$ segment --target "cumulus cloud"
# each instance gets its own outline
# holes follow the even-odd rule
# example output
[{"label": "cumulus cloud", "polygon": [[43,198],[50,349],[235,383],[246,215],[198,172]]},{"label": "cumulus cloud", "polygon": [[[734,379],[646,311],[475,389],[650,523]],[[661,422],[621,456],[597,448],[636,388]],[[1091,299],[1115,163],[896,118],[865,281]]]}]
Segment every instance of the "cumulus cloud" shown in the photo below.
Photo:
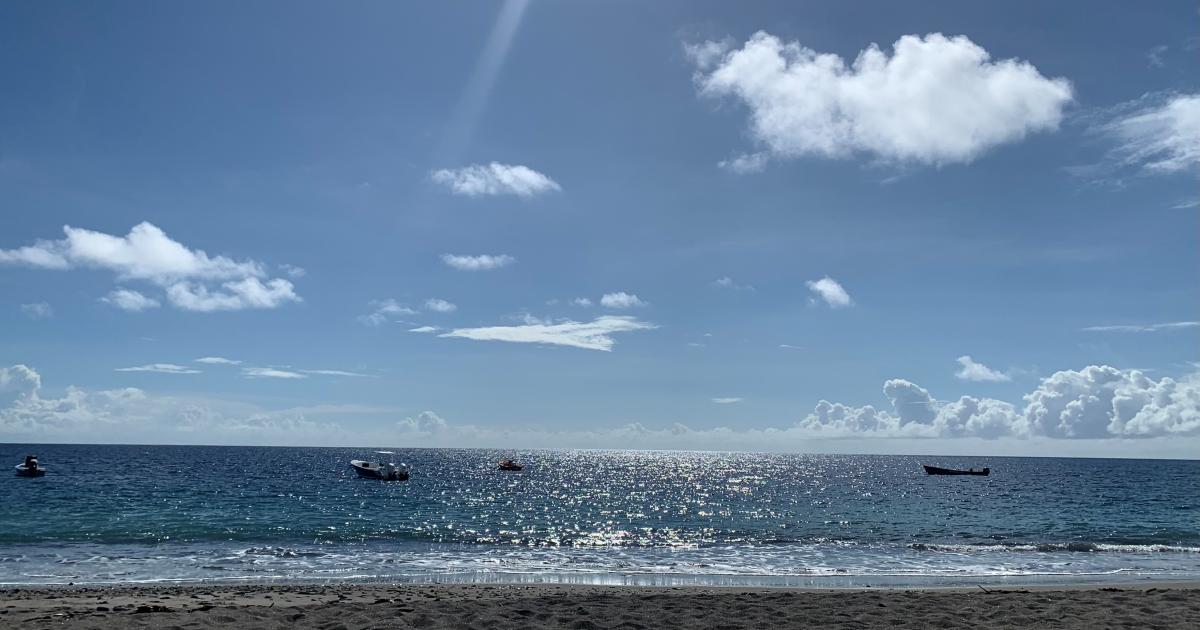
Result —
[{"label": "cumulus cloud", "polygon": [[1110,325],[1086,327],[1080,330],[1087,332],[1112,332],[1135,333],[1147,333],[1176,330],[1200,327],[1200,321],[1182,321],[1178,322],[1171,322],[1150,324],[1132,325]]},{"label": "cumulus cloud", "polygon": [[1133,438],[1200,434],[1200,373],[1192,373],[1178,380],[1167,377],[1155,381],[1138,370],[1121,370],[1108,366],[1089,366],[1079,371],[1063,370],[1043,379],[1035,390],[1024,396],[1024,409],[1000,400],[964,396],[956,401],[937,401],[923,388],[902,379],[888,380],[884,388],[892,410],[877,410],[870,406],[854,407],[823,401],[797,426],[826,435],[869,435],[893,437],[943,437],[1088,439]]},{"label": "cumulus cloud", "polygon": [[157,308],[161,305],[158,301],[134,290],[120,288],[112,291],[106,296],[101,298],[102,302],[109,304],[123,310],[133,312],[140,312],[152,308]]},{"label": "cumulus cloud", "polygon": [[479,271],[496,269],[511,265],[517,261],[514,257],[506,254],[494,255],[485,254],[472,256],[468,255],[461,255],[443,254],[441,258],[445,265],[461,271]]},{"label": "cumulus cloud", "polygon": [[543,322],[527,323],[521,325],[455,329],[441,334],[440,337],[471,339],[475,340],[567,346],[591,350],[610,351],[615,343],[612,334],[652,329],[657,326],[629,316],[602,316],[590,322],[578,322],[567,320],[556,323]]},{"label": "cumulus cloud", "polygon": [[[1127,167],[1151,174],[1169,174],[1195,171],[1200,164],[1200,94],[1156,94],[1119,106],[1099,117],[1091,130],[1109,139],[1115,145],[1108,157],[1109,164],[1098,166],[1099,170]],[[1097,169],[1083,169],[1083,174],[1093,174]]]},{"label": "cumulus cloud", "polygon": [[600,299],[600,303],[603,307],[613,309],[627,309],[637,307],[643,307],[648,305],[648,303],[639,298],[636,294],[632,294],[621,291],[617,292],[604,294]]},{"label": "cumulus cloud", "polygon": [[1014,59],[992,60],[988,52],[964,36],[948,37],[941,34],[905,35],[893,44],[891,56],[874,44],[862,51],[850,65],[836,54],[822,53],[759,31],[738,50],[719,42],[706,42],[687,49],[697,68],[696,81],[702,95],[735,98],[749,109],[751,134],[766,154],[780,159],[807,156],[842,158],[861,153],[886,162],[938,165],[969,162],[996,146],[1019,141],[1030,133],[1055,130],[1063,117],[1063,110],[1072,100],[1072,87],[1066,79],[1044,77],[1032,64]]},{"label": "cumulus cloud", "polygon": [[389,321],[392,317],[406,315],[416,315],[417,311],[401,304],[395,300],[389,299],[370,301],[369,306],[373,309],[370,313],[358,317],[359,321],[367,325],[378,326]]},{"label": "cumulus cloud", "polygon": [[974,361],[970,355],[962,355],[957,360],[961,367],[955,375],[958,379],[979,382],[1006,382],[1011,381],[1011,377],[1007,374],[990,368],[983,364]]},{"label": "cumulus cloud", "polygon": [[269,367],[243,367],[241,371],[246,378],[264,378],[287,379],[299,379],[308,378],[305,374],[289,370]]},{"label": "cumulus cloud", "polygon": [[439,298],[431,298],[425,301],[425,309],[427,310],[440,313],[447,313],[455,311],[457,307],[455,304]]},{"label": "cumulus cloud", "polygon": [[16,365],[0,369],[0,441],[155,443],[296,444],[328,444],[331,439],[344,443],[348,439],[334,419],[355,414],[373,414],[384,411],[353,405],[334,405],[265,410],[244,403],[154,395],[140,389],[89,390],[68,386],[60,398],[43,396],[41,375],[28,366]]},{"label": "cumulus cloud", "polygon": [[45,319],[53,316],[53,310],[49,303],[43,302],[29,303],[19,305],[20,309],[25,315],[31,319]]},{"label": "cumulus cloud", "polygon": [[448,423],[432,411],[424,411],[413,417],[408,417],[397,422],[397,427],[402,433],[424,435],[436,435],[445,432],[448,427]]},{"label": "cumulus cloud", "polygon": [[443,169],[435,171],[430,175],[433,181],[449,188],[453,193],[473,197],[503,195],[514,195],[527,198],[540,194],[561,190],[560,186],[548,176],[523,165],[509,165],[495,162],[485,165],[473,165],[456,169]]},{"label": "cumulus cloud", "polygon": [[809,281],[806,284],[810,291],[832,308],[845,308],[853,305],[853,301],[841,284],[827,275],[819,280]]},{"label": "cumulus cloud", "polygon": [[116,371],[121,372],[149,372],[169,374],[194,374],[201,373],[201,371],[174,364],[164,363],[155,363],[140,366],[117,368]]},{"label": "cumulus cloud", "polygon": [[243,362],[239,360],[234,360],[222,357],[210,356],[196,359],[194,362],[206,364],[229,365],[234,366],[239,365]]},{"label": "cumulus cloud", "polygon": [[[32,245],[10,250],[0,250],[0,264],[18,264],[42,269],[63,270],[78,268],[104,269],[113,272],[120,282],[145,281],[165,289],[167,300],[176,308],[205,312],[222,310],[269,309],[300,300],[290,281],[279,278],[263,280],[267,275],[263,264],[252,260],[240,261],[222,256],[209,256],[204,250],[193,250],[170,238],[158,227],[147,221],[133,227],[126,236],[118,236],[64,225],[65,238],[60,240],[39,240]],[[104,299],[125,310],[142,310],[155,301],[136,292],[118,289]]]}]

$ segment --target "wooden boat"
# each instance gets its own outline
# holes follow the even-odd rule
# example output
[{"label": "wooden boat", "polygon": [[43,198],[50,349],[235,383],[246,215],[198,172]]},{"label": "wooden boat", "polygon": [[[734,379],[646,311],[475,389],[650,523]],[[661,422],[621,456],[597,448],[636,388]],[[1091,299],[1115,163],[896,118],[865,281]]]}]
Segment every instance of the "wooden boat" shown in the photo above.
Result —
[{"label": "wooden boat", "polygon": [[923,465],[925,472],[929,475],[965,475],[988,476],[990,473],[990,468],[986,467],[980,470],[976,470],[972,468],[968,470],[962,470],[942,468],[928,465]]},{"label": "wooden boat", "polygon": [[503,471],[521,471],[523,468],[523,466],[514,462],[513,460],[509,459],[499,461],[498,468]]}]

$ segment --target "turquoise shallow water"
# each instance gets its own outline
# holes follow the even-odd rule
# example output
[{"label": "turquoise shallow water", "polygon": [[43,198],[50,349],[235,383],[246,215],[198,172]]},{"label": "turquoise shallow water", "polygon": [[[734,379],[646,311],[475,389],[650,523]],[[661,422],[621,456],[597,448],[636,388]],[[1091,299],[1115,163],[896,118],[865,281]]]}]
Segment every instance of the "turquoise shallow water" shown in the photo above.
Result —
[{"label": "turquoise shallow water", "polygon": [[[410,482],[386,483],[357,479],[347,461],[371,454],[367,449],[0,445],[0,461],[18,463],[26,452],[36,452],[51,473],[40,479],[7,478],[0,487],[0,583],[239,580],[522,581],[670,584],[891,584],[1200,577],[1200,461],[786,455],[607,451],[398,450],[397,458],[412,467]],[[991,477],[928,477],[919,464],[993,468]],[[496,471],[494,462],[510,455],[528,465],[520,474]]]}]

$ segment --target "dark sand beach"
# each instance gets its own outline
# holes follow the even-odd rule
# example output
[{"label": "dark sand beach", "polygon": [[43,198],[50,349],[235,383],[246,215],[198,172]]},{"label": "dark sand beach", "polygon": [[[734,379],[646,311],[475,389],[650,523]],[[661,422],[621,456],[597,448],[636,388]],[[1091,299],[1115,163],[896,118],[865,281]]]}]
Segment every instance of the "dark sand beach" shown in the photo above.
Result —
[{"label": "dark sand beach", "polygon": [[327,630],[371,628],[563,628],[592,629],[865,627],[946,628],[1097,628],[1120,627],[1155,628],[1200,628],[1200,583],[1172,583],[1147,586],[987,588],[903,590],[897,589],[839,590],[490,585],[315,585],[265,586],[252,585],[10,589],[0,593],[0,628],[319,628]]}]

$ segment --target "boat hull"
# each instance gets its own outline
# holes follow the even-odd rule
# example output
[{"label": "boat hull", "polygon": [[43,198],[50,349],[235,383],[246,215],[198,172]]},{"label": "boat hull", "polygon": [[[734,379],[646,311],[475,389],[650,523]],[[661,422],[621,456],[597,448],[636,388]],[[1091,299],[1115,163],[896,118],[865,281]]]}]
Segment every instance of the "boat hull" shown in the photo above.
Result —
[{"label": "boat hull", "polygon": [[42,468],[30,469],[23,465],[16,465],[16,476],[21,477],[41,477],[45,475],[46,469]]},{"label": "boat hull", "polygon": [[374,479],[388,481],[404,481],[408,479],[409,475],[407,471],[400,469],[394,469],[390,471],[386,471],[367,462],[363,462],[356,460],[351,462],[352,467],[360,478]]},{"label": "boat hull", "polygon": [[981,470],[965,470],[948,469],[927,465],[923,465],[925,472],[929,475],[952,475],[975,476],[988,476],[990,473],[990,468],[984,468]]}]

